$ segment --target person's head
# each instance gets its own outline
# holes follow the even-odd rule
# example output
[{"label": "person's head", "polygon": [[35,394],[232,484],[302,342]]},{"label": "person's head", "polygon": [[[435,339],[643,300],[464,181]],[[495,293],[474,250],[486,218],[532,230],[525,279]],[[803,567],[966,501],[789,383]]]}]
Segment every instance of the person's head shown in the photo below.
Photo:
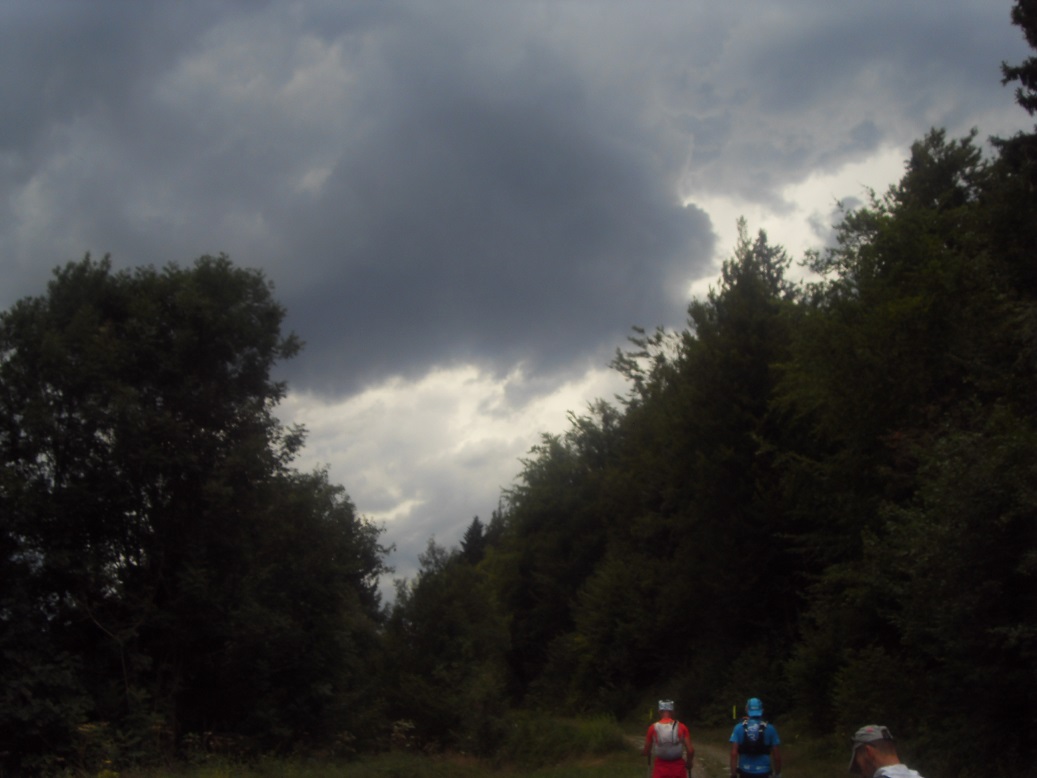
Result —
[{"label": "person's head", "polygon": [[879,725],[866,725],[858,730],[852,738],[852,749],[849,772],[863,775],[868,778],[880,767],[898,763],[899,759],[892,734],[887,727]]},{"label": "person's head", "polygon": [[674,709],[674,704],[673,700],[665,699],[659,701],[658,706],[659,713],[663,716],[672,716]]},{"label": "person's head", "polygon": [[756,718],[763,716],[763,702],[758,698],[752,697],[747,700],[745,707],[746,714],[750,717]]}]

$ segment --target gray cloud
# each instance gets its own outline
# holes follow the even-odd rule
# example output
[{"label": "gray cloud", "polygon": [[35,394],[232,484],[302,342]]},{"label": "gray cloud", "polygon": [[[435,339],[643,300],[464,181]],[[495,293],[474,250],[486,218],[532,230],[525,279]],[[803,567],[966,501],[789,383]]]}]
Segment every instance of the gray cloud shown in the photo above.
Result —
[{"label": "gray cloud", "polygon": [[[435,404],[409,416],[407,429],[394,424],[392,407],[355,411],[344,430],[310,417],[315,458],[347,463],[332,475],[357,496],[361,512],[387,513],[419,505],[392,529],[408,570],[430,534],[451,542],[476,513],[488,519],[496,482],[519,470],[516,451],[542,417],[510,417],[557,390],[564,380],[605,364],[633,326],[680,325],[689,283],[714,273],[719,227],[700,204],[727,200],[792,214],[788,187],[891,148],[905,149],[934,125],[960,136],[976,125],[984,137],[1030,126],[999,81],[1000,61],[1018,62],[1031,52],[1009,20],[1009,3],[783,0],[766,3],[660,2],[483,2],[475,0],[263,3],[198,0],[168,3],[0,2],[0,308],[43,290],[51,269],[84,253],[112,253],[116,267],[182,262],[219,251],[267,273],[307,349],[283,370],[292,388],[340,398],[395,376],[417,380],[436,367],[474,363],[490,377],[524,369],[489,406],[464,411],[484,424],[510,418],[517,427],[480,435],[440,462],[453,430],[437,426]],[[830,240],[833,200],[862,195],[858,189],[811,208],[807,231]]]},{"label": "gray cloud", "polygon": [[499,101],[492,92],[518,89],[519,85],[497,84],[490,94],[475,94],[469,82],[451,77],[451,85],[430,96],[403,95],[376,124],[377,133],[361,139],[329,177],[319,200],[288,212],[289,222],[307,226],[296,250],[321,262],[321,271],[300,296],[326,300],[314,310],[320,321],[298,320],[302,331],[335,330],[360,336],[332,345],[334,354],[309,349],[324,371],[335,367],[338,381],[361,366],[390,362],[422,368],[445,357],[485,359],[502,368],[524,358],[553,368],[602,343],[614,343],[634,324],[672,323],[684,305],[669,296],[673,281],[691,279],[711,258],[713,246],[709,219],[695,207],[682,207],[633,150],[595,130],[594,120],[568,108],[544,111],[555,95],[535,93]]},{"label": "gray cloud", "polygon": [[906,144],[937,122],[975,123],[1011,98],[997,87],[997,65],[1023,51],[1004,14],[977,0],[942,5],[880,3],[841,7],[819,2],[777,2],[751,12],[659,3],[651,13],[623,4],[358,3],[343,8],[314,2],[288,6],[237,4],[3,5],[0,147],[0,233],[6,246],[7,302],[41,288],[47,269],[90,250],[113,253],[116,264],[187,262],[202,253],[227,250],[238,263],[266,268],[308,348],[291,370],[294,383],[333,394],[391,375],[416,375],[436,364],[469,359],[502,371],[522,359],[536,370],[557,371],[618,346],[631,325],[677,324],[683,313],[683,288],[709,269],[716,239],[707,213],[678,203],[679,192],[735,196],[781,208],[783,186],[867,155],[884,143]]},{"label": "gray cloud", "polygon": [[[296,396],[289,405],[312,428],[307,462],[328,462],[365,513],[398,516],[386,538],[400,549],[392,563],[409,575],[429,535],[452,543],[476,513],[485,519],[541,424],[564,423],[564,412],[543,401],[568,379],[605,364],[633,326],[680,325],[690,282],[712,275],[722,226],[699,204],[731,201],[789,214],[788,187],[891,148],[905,149],[934,125],[960,136],[976,125],[983,137],[1029,126],[1029,119],[999,84],[1001,60],[1019,61],[1030,53],[1003,4],[982,0],[834,3],[818,0],[774,0],[768,3],[658,2],[483,2],[476,0],[264,3],[197,0],[167,3],[0,2],[0,308],[42,290],[55,264],[110,251],[117,267],[191,261],[200,254],[227,251],[237,264],[263,268],[308,348],[282,370],[291,387],[333,399],[394,377],[415,379],[327,423],[324,405]],[[429,370],[464,364],[483,371],[457,408],[457,387],[420,388]],[[830,240],[834,200],[863,195],[858,189],[811,206],[806,230]]]}]

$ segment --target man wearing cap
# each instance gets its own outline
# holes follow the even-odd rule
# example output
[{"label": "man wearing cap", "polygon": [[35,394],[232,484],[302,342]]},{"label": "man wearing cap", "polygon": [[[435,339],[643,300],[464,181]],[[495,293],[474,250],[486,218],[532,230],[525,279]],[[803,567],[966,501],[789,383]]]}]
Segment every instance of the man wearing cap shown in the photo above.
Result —
[{"label": "man wearing cap", "polygon": [[745,710],[747,714],[743,721],[735,725],[729,741],[732,745],[729,760],[731,778],[739,776],[750,776],[757,778],[764,776],[780,776],[781,768],[780,738],[775,727],[763,720],[763,705],[760,699],[754,697],[747,700]]},{"label": "man wearing cap", "polygon": [[674,704],[672,700],[660,700],[658,706],[661,719],[649,728],[646,737],[643,752],[646,756],[654,756],[652,763],[652,778],[685,778],[686,773],[690,774],[694,756],[694,748],[690,738],[690,732],[686,726],[672,718]]},{"label": "man wearing cap", "polygon": [[859,774],[866,778],[921,778],[920,774],[900,762],[892,735],[887,727],[879,725],[866,725],[858,730],[852,738],[853,748],[848,772]]}]

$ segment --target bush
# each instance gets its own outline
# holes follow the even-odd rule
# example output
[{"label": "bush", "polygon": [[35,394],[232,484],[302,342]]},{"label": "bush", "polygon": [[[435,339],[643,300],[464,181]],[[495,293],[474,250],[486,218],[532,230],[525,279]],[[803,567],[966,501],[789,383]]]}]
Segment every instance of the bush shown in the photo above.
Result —
[{"label": "bush", "polygon": [[493,756],[495,763],[513,763],[529,769],[587,756],[598,756],[628,749],[624,734],[614,719],[598,716],[585,719],[560,719],[532,712],[513,713],[507,718],[506,735]]}]

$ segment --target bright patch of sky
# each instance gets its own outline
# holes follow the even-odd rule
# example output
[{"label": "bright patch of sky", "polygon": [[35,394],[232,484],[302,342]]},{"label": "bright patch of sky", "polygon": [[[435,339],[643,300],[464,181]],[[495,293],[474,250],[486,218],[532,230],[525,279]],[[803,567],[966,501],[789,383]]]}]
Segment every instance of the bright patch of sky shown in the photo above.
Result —
[{"label": "bright patch of sky", "polygon": [[362,515],[386,527],[385,541],[396,543],[402,552],[396,560],[395,577],[410,577],[415,571],[415,559],[431,537],[444,546],[454,546],[474,516],[488,523],[504,488],[511,486],[521,469],[521,461],[545,432],[559,433],[567,427],[568,412],[584,413],[592,399],[611,399],[627,390],[619,374],[603,366],[578,375],[546,394],[533,393],[526,402],[514,403],[508,395],[529,393],[530,379],[518,368],[506,377],[497,377],[470,365],[436,370],[416,380],[394,379],[344,399],[329,399],[305,392],[290,392],[278,411],[283,420],[305,425],[309,431],[307,447],[295,464],[304,471],[327,466],[332,483],[348,483],[348,492]]},{"label": "bright patch of sky", "polygon": [[769,243],[784,246],[793,263],[788,275],[795,278],[803,273],[796,263],[805,257],[807,250],[821,250],[831,243],[833,229],[838,222],[840,204],[847,209],[867,205],[870,191],[880,196],[902,177],[909,148],[886,147],[862,161],[849,163],[833,172],[815,171],[802,181],[789,184],[780,190],[779,198],[787,206],[777,212],[767,204],[734,197],[711,195],[707,192],[689,197],[710,215],[718,236],[715,264],[717,272],[695,280],[688,288],[688,298],[703,298],[716,283],[720,263],[731,257],[738,236],[737,219],[744,217],[750,236],[755,236],[760,229],[766,232]]}]

